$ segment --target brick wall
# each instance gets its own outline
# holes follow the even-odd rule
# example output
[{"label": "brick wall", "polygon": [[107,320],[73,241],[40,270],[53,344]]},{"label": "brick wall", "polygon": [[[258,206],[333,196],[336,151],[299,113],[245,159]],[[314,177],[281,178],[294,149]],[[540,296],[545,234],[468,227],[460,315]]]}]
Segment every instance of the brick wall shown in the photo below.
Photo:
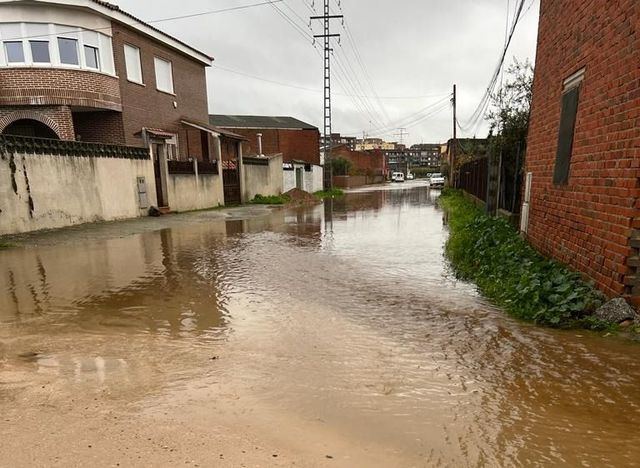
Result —
[{"label": "brick wall", "polygon": [[258,129],[229,128],[228,130],[232,132],[246,137],[248,141],[243,143],[243,154],[248,155],[255,155],[258,151],[258,141],[257,134],[262,132],[262,138],[263,154],[272,154],[283,153],[283,162],[290,162],[294,160],[298,160],[318,165],[320,164],[320,135],[318,130]]},{"label": "brick wall", "polygon": [[[536,248],[581,272],[594,281],[608,296],[632,294],[635,269],[627,265],[637,252],[629,246],[633,228],[640,228],[638,178],[640,174],[640,32],[640,3],[636,0],[542,0],[532,111],[527,153],[526,170],[533,173],[531,208],[528,238]],[[585,66],[585,76],[581,89],[568,186],[555,186],[552,181],[557,148],[563,80]]]},{"label": "brick wall", "polygon": [[340,146],[332,149],[332,157],[336,158],[340,157],[349,160],[352,164],[351,172],[354,175],[358,174],[363,175],[385,175],[385,157],[381,150],[363,151],[351,151],[345,146]]},{"label": "brick wall", "polygon": [[0,69],[0,105],[67,105],[116,110],[121,110],[121,102],[118,78],[90,71],[43,68],[18,68]]},{"label": "brick wall", "polygon": [[67,140],[75,140],[75,134],[71,111],[68,106],[0,106],[0,134],[10,124],[16,120],[29,119],[38,121],[46,125],[54,131],[60,139]]},{"label": "brick wall", "polygon": [[[186,132],[180,124],[182,118],[208,123],[208,111],[205,69],[204,65],[173,50],[124,26],[113,23],[113,42],[116,72],[120,78],[120,90],[123,103],[123,122],[125,143],[129,145],[142,145],[141,137],[134,135],[144,127],[158,128],[179,134],[179,149],[181,157],[186,158],[189,152],[198,152],[197,145],[187,148],[186,139]],[[127,81],[124,59],[124,43],[140,48],[142,70],[144,85]],[[175,96],[156,90],[154,56],[170,61],[172,65]]]},{"label": "brick wall", "polygon": [[75,133],[79,140],[83,141],[116,145],[125,144],[124,137],[124,132],[122,122],[122,114],[118,112],[107,111],[101,112],[77,112],[73,114],[73,122]]}]

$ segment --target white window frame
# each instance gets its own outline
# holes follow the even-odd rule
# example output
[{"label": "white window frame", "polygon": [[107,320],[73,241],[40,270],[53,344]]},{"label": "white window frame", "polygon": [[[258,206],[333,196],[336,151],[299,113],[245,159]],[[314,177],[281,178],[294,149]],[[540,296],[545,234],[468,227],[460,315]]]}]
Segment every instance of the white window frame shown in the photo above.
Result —
[{"label": "white window frame", "polygon": [[[174,95],[175,93],[175,89],[173,75],[173,71],[172,62],[168,60],[155,56],[154,57],[154,68],[156,83],[156,88],[158,91]],[[168,64],[169,70],[169,79],[170,89],[164,89],[160,87],[158,76],[158,63]]]},{"label": "white window frame", "polygon": [[[44,68],[79,69],[100,73],[116,77],[113,55],[112,37],[97,31],[66,25],[52,23],[24,22],[16,22],[4,23],[0,22],[0,27],[4,24],[13,26],[16,31],[12,33],[5,33],[10,37],[3,37],[2,27],[0,30],[0,68],[21,68],[25,67]],[[59,38],[76,40],[78,64],[63,64],[60,59]],[[34,62],[31,47],[31,41],[47,41],[48,45],[50,62]],[[22,42],[24,62],[16,62],[8,63],[5,42]],[[98,69],[87,66],[84,45],[98,48]],[[42,25],[40,29],[36,35],[30,25]]]},{"label": "white window frame", "polygon": [[[124,58],[125,64],[125,72],[127,80],[133,83],[144,85],[144,77],[142,69],[141,56],[141,49],[138,47],[131,44],[125,43],[123,47]],[[127,59],[127,49],[136,52],[137,63],[130,63]],[[135,68],[139,76],[139,80],[129,74]]]}]

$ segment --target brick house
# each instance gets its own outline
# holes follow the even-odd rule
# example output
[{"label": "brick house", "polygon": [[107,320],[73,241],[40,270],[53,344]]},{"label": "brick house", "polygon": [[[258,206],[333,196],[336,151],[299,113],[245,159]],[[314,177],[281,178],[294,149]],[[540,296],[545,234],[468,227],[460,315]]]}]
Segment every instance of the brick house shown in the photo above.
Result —
[{"label": "brick house", "polygon": [[315,165],[320,165],[320,134],[318,128],[292,117],[252,116],[236,115],[210,115],[209,120],[211,125],[240,135],[246,138],[243,148],[243,154],[252,155],[258,154],[258,134],[261,134],[262,154],[273,154],[282,153],[284,163],[290,163],[300,161]]},{"label": "brick house", "polygon": [[212,64],[212,57],[167,34],[109,3],[101,0],[0,0],[0,134],[15,135],[145,147],[150,147],[156,166],[156,180],[158,188],[158,206],[167,206],[166,183],[160,171],[161,160],[195,160],[213,164],[217,162],[223,144],[239,145],[243,137],[213,127],[209,124],[205,69]]},{"label": "brick house", "polygon": [[531,118],[526,159],[527,185],[522,226],[530,242],[540,251],[563,262],[591,279],[609,296],[625,296],[637,304],[640,297],[639,255],[640,239],[640,73],[640,3],[636,0],[596,0],[589,2],[578,0],[542,0]]}]

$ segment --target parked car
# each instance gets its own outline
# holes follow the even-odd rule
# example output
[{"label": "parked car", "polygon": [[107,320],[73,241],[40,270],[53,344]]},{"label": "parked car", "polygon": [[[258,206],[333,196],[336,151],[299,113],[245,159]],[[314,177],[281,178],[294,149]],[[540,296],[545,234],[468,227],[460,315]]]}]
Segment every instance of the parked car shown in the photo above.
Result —
[{"label": "parked car", "polygon": [[407,172],[406,180],[414,180],[415,177],[414,174],[409,172],[408,174]]},{"label": "parked car", "polygon": [[393,172],[391,177],[391,181],[394,182],[405,182],[405,178],[404,173],[400,172]]},{"label": "parked car", "polygon": [[430,180],[430,187],[433,188],[443,188],[445,184],[445,178],[442,174],[438,173],[433,173],[435,174],[432,174],[429,180]]}]

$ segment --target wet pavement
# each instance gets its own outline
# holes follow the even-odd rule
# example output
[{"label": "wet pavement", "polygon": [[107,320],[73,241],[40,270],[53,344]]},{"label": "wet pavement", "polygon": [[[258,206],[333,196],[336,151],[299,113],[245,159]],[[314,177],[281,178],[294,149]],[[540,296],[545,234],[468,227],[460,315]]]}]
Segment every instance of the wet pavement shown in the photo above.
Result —
[{"label": "wet pavement", "polygon": [[140,466],[524,466],[640,466],[640,345],[587,332],[546,330],[513,320],[480,298],[472,285],[456,281],[442,256],[446,233],[436,201],[438,194],[419,182],[360,189],[320,206],[294,209],[254,207],[88,226],[20,237],[20,246],[0,253],[0,466]]}]

